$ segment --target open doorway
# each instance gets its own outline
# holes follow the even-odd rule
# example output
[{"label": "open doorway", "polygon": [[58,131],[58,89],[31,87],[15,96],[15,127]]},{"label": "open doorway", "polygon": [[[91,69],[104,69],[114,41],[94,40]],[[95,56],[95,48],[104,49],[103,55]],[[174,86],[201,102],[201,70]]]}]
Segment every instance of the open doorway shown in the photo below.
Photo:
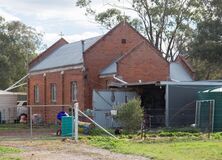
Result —
[{"label": "open doorway", "polygon": [[165,87],[162,87],[153,85],[151,86],[144,86],[141,95],[141,104],[144,109],[144,115],[145,123],[145,127],[148,128],[164,127],[165,125]]}]

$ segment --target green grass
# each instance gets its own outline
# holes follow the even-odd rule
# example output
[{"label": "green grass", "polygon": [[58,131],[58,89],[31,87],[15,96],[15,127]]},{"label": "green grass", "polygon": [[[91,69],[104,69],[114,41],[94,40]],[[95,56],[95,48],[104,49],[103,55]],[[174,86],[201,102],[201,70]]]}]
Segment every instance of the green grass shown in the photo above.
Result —
[{"label": "green grass", "polygon": [[10,147],[0,146],[0,154],[14,153],[17,153],[22,151],[20,150],[19,149]]},{"label": "green grass", "polygon": [[19,158],[7,157],[1,157],[0,160],[22,160]]},{"label": "green grass", "polygon": [[10,154],[18,153],[22,151],[21,150],[16,148],[8,147],[0,146],[0,160],[22,160],[19,158],[17,158],[13,156],[13,158]]},{"label": "green grass", "polygon": [[27,124],[0,124],[0,131],[9,131],[14,130],[12,131],[16,130],[20,130],[29,129],[29,125]]},{"label": "green grass", "polygon": [[91,145],[110,150],[116,152],[128,154],[132,154],[139,155],[151,158],[158,160],[206,160],[211,159],[218,160],[222,160],[222,141],[215,140],[213,141],[207,140],[209,141],[191,141],[193,140],[182,142],[178,141],[172,142],[160,142],[152,143],[144,141],[141,142],[124,139],[116,140],[112,138],[108,137],[96,136],[89,136],[91,137],[86,137],[82,138],[82,141],[85,141]]}]

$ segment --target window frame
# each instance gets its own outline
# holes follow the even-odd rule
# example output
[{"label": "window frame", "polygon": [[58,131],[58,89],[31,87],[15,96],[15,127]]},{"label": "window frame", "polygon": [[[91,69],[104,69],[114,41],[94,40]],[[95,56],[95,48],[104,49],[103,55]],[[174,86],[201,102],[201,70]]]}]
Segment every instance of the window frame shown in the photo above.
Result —
[{"label": "window frame", "polygon": [[40,98],[39,85],[37,84],[35,85],[34,86],[34,103],[36,104],[40,102]]},{"label": "window frame", "polygon": [[57,101],[57,87],[56,83],[50,83],[50,99],[51,103],[56,103]]},{"label": "window frame", "polygon": [[[78,93],[78,88],[77,81],[71,81],[70,86],[71,96],[70,97],[72,102],[77,101]],[[75,83],[75,87],[74,86]],[[75,88],[75,90],[73,89]]]}]

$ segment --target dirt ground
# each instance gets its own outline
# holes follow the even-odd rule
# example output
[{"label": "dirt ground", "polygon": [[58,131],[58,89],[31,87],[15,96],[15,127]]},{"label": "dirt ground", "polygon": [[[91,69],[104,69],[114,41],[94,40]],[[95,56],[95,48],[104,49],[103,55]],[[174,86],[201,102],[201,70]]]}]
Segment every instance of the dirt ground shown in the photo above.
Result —
[{"label": "dirt ground", "polygon": [[74,141],[68,140],[63,141],[61,140],[43,140],[25,141],[17,140],[15,141],[0,141],[0,145],[2,146],[6,146],[15,147],[20,149],[23,151],[20,153],[13,154],[9,154],[5,155],[8,157],[15,158],[20,158],[23,160],[148,160],[148,158],[142,157],[140,156],[128,155],[116,153],[111,152],[103,149],[99,149],[85,144],[78,143],[78,144],[74,143]]}]

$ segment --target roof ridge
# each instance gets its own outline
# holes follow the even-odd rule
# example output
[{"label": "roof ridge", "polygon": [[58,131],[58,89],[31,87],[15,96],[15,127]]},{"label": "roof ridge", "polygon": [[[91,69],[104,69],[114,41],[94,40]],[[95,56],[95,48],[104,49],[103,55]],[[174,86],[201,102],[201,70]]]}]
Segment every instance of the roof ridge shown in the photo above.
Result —
[{"label": "roof ridge", "polygon": [[125,22],[123,21],[121,22],[114,27],[105,34],[103,35],[102,36],[99,40],[87,49],[86,50],[85,52],[91,49],[92,48],[98,43],[111,33],[117,28],[121,25],[122,25],[122,23],[128,24],[130,26],[128,23],[129,22]]},{"label": "roof ridge", "polygon": [[[99,35],[99,36],[90,37],[90,38],[83,39],[69,43],[67,44],[71,44],[79,42],[88,40],[100,37],[102,38],[103,35]],[[98,38],[98,40],[99,40],[99,39]]]},{"label": "roof ridge", "polygon": [[158,52],[156,52],[158,56],[159,56],[163,59],[168,62],[162,55],[163,54],[158,48],[153,45],[155,44],[153,44],[145,37],[140,33],[133,27],[127,22],[125,23],[131,28],[140,36],[145,40],[143,41],[145,41],[150,45],[152,49],[156,50]]},{"label": "roof ridge", "polygon": [[[178,55],[176,58],[177,61],[177,58],[180,58],[184,63],[190,70],[191,72],[195,73],[195,71],[191,65],[188,61],[183,55],[179,54]],[[187,58],[188,58],[188,57],[187,56]]]}]

